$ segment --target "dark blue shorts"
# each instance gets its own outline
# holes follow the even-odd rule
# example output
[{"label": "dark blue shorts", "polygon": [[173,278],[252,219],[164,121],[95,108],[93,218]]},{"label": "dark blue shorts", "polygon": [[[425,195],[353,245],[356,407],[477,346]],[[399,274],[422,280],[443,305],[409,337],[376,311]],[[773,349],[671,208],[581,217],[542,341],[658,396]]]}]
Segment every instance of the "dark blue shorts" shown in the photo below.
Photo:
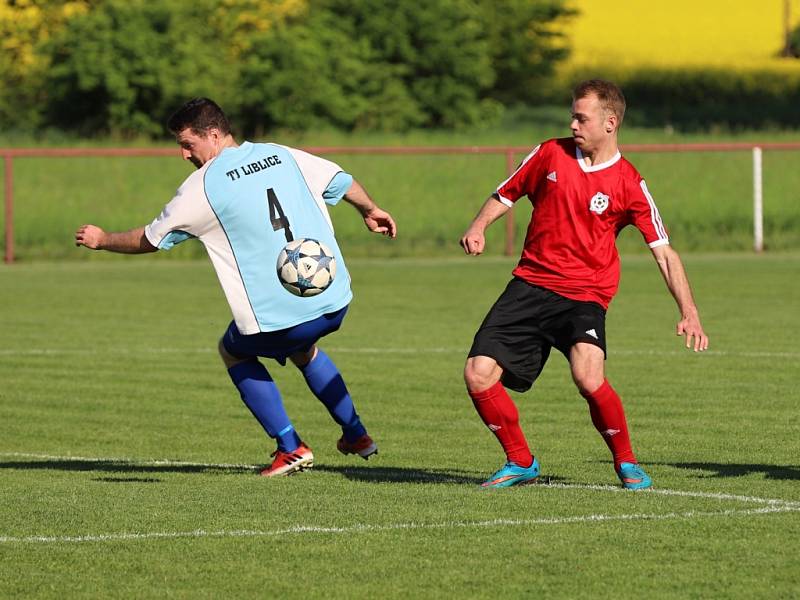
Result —
[{"label": "dark blue shorts", "polygon": [[227,352],[237,358],[244,359],[258,356],[275,359],[283,366],[290,355],[300,352],[306,352],[321,338],[339,329],[348,309],[347,305],[340,310],[323,315],[315,319],[282,330],[246,335],[241,334],[232,320],[223,337],[223,344]]}]

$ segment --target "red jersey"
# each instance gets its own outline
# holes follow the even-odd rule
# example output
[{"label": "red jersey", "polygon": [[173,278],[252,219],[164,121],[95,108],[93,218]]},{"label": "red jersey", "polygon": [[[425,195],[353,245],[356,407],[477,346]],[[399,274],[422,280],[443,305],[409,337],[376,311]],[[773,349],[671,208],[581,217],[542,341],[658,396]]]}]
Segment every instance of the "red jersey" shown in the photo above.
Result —
[{"label": "red jersey", "polygon": [[513,273],[517,277],[571,299],[595,302],[607,308],[618,288],[620,269],[616,238],[621,229],[630,224],[636,225],[650,248],[670,243],[658,211],[643,179],[632,165],[618,153],[606,163],[587,166],[579,149],[571,138],[548,140],[535,148],[512,175],[497,188],[497,198],[509,207],[525,194],[533,204],[533,214],[528,228],[521,258]]}]

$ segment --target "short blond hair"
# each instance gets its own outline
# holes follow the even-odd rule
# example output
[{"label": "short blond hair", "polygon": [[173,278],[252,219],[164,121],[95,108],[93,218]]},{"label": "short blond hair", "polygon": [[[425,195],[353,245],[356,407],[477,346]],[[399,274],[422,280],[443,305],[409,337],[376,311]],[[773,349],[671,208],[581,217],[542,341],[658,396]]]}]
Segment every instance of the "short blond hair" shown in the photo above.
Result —
[{"label": "short blond hair", "polygon": [[622,123],[626,108],[626,103],[625,98],[620,88],[612,82],[600,79],[590,79],[582,82],[575,87],[573,91],[573,101],[583,98],[593,94],[598,98],[602,109],[615,115],[618,119],[620,126]]}]

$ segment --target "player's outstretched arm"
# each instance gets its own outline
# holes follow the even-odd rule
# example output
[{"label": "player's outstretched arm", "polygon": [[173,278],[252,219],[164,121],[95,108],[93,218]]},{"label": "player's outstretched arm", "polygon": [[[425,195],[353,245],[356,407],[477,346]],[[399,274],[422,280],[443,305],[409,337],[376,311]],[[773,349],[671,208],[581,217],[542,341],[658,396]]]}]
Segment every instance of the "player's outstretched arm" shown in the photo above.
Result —
[{"label": "player's outstretched arm", "polygon": [[390,214],[379,207],[370,197],[362,185],[357,181],[354,178],[350,188],[343,198],[348,202],[353,205],[361,214],[368,229],[373,232],[383,234],[395,239],[397,230],[396,225]]},{"label": "player's outstretched arm", "polygon": [[488,198],[478,214],[460,240],[460,244],[464,250],[466,254],[474,255],[478,255],[483,252],[485,245],[485,231],[488,226],[498,219],[508,211],[509,207],[497,200],[494,195]]},{"label": "player's outstretched arm", "polygon": [[668,245],[662,245],[651,249],[664,279],[680,310],[681,318],[677,325],[676,332],[678,336],[685,336],[687,348],[693,348],[695,352],[707,350],[709,344],[709,340],[701,325],[699,315],[682,262],[677,252]]},{"label": "player's outstretched arm", "polygon": [[158,249],[149,242],[144,233],[144,226],[124,232],[106,232],[101,228],[87,223],[78,228],[75,235],[75,242],[77,246],[83,246],[95,250],[106,250],[112,252],[134,254],[154,252]]}]

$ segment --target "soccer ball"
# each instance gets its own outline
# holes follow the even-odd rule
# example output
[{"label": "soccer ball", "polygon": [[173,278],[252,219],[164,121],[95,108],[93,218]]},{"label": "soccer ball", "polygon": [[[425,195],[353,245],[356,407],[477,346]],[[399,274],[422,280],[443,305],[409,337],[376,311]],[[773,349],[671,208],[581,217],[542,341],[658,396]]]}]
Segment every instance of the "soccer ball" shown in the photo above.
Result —
[{"label": "soccer ball", "polygon": [[289,242],[280,252],[277,261],[277,274],[284,288],[295,295],[303,297],[315,296],[326,290],[330,285],[335,277],[336,265],[333,254],[329,248],[320,242],[313,239],[304,238]]}]

